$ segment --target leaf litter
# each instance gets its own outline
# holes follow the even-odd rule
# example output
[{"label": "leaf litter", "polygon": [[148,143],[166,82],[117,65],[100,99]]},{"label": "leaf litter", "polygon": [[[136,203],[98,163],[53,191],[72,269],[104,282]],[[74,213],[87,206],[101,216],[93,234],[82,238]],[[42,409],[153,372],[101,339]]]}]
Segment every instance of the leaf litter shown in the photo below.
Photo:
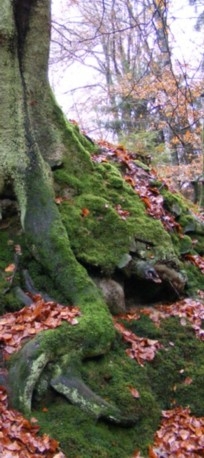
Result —
[{"label": "leaf litter", "polygon": [[[60,325],[62,321],[66,321],[73,325],[77,324],[77,317],[81,315],[78,307],[64,306],[54,302],[45,302],[39,294],[33,297],[33,303],[29,306],[23,308],[19,311],[12,313],[8,313],[0,318],[0,343],[4,359],[8,359],[11,354],[21,348],[26,339],[34,337],[38,332],[48,329],[53,329]],[[66,458],[63,452],[59,451],[59,443],[45,434],[41,436],[37,435],[40,429],[35,418],[28,420],[15,410],[8,408],[7,392],[4,386],[0,386],[0,454],[1,458],[38,458],[42,457],[51,458]],[[6,369],[0,369],[1,375],[6,375]]]},{"label": "leaf litter", "polygon": [[[179,317],[181,326],[191,325],[197,338],[204,341],[204,330],[202,327],[204,320],[204,292],[200,291],[197,293],[200,299],[194,299],[186,298],[169,305],[164,304],[152,307],[143,307],[123,315],[118,315],[115,319],[115,327],[122,336],[123,340],[130,345],[130,348],[126,349],[126,353],[139,364],[143,366],[145,362],[153,360],[157,351],[163,347],[158,341],[146,338],[142,338],[137,336],[120,323],[120,320],[127,321],[138,320],[142,314],[146,315],[159,327],[161,321],[169,317]],[[173,409],[162,412],[162,417],[160,427],[155,434],[153,444],[149,446],[148,455],[149,458],[192,458],[204,457],[204,417],[196,417],[192,415],[190,409],[178,406]],[[131,458],[143,458],[139,451],[136,449]],[[184,384],[188,385],[192,383],[192,379],[188,377],[184,380]],[[132,394],[137,393],[137,389],[131,389]]]}]

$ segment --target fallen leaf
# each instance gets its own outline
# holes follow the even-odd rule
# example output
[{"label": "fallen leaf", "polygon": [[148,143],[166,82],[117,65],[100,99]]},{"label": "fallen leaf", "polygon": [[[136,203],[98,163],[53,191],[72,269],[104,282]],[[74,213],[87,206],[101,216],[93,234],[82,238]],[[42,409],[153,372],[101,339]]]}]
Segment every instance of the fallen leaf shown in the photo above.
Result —
[{"label": "fallen leaf", "polygon": [[58,206],[59,205],[63,202],[63,197],[57,197],[55,198],[55,202]]},{"label": "fallen leaf", "polygon": [[0,450],[2,458],[30,458],[43,456],[47,458],[65,458],[64,454],[59,451],[59,443],[55,440],[51,439],[48,435],[45,434],[41,436],[38,435],[39,431],[39,427],[23,417],[17,410],[8,409],[8,404],[6,390],[0,386],[0,409],[1,413],[0,420]]},{"label": "fallen leaf", "polygon": [[52,457],[55,458],[65,458],[67,457],[63,454],[65,453],[60,452],[56,454]]},{"label": "fallen leaf", "polygon": [[141,451],[136,450],[135,451],[131,458],[142,458],[140,452]]},{"label": "fallen leaf", "polygon": [[129,389],[131,393],[134,398],[140,398],[140,395],[137,389],[133,387],[129,387]]},{"label": "fallen leaf", "polygon": [[192,384],[193,380],[191,377],[186,377],[183,383],[184,385],[188,385]]},{"label": "fallen leaf", "polygon": [[[150,448],[149,457],[152,458],[156,457],[177,458],[194,458],[197,456],[203,456],[204,444],[204,417],[196,417],[192,416],[189,408],[176,407],[174,410],[162,411],[162,421],[159,429],[156,433],[154,439],[154,445]],[[198,431],[198,435],[196,435],[196,431]]]},{"label": "fallen leaf", "polygon": [[1,317],[0,318],[0,323],[1,341],[3,345],[3,353],[6,360],[15,351],[20,348],[25,339],[32,337],[42,330],[52,329],[58,327],[63,321],[67,321],[71,325],[77,325],[78,321],[77,318],[80,314],[78,307],[64,306],[54,302],[45,302],[39,294],[32,297],[33,302],[28,308],[26,306],[19,311],[12,313],[8,313]]},{"label": "fallen leaf", "polygon": [[152,447],[150,446],[148,450],[148,454],[149,458],[158,458],[158,456],[154,451]]},{"label": "fallen leaf", "polygon": [[8,273],[13,272],[14,272],[15,268],[16,270],[16,265],[13,263],[9,264],[4,270],[6,272],[10,272]]},{"label": "fallen leaf", "polygon": [[83,217],[87,217],[90,213],[90,210],[86,208],[82,208],[81,212],[81,216]]}]

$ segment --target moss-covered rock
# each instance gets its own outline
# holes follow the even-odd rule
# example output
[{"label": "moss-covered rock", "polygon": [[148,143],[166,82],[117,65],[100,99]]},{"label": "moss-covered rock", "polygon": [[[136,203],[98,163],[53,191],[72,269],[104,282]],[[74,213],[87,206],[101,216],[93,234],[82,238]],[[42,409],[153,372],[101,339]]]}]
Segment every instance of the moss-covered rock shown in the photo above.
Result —
[{"label": "moss-covered rock", "polygon": [[[175,217],[178,223],[181,227],[183,232],[182,236],[178,242],[179,248],[181,254],[187,251],[193,251],[194,248],[202,255],[204,251],[204,241],[203,237],[204,233],[204,223],[202,219],[196,212],[193,205],[188,201],[180,194],[172,193],[164,187],[161,191],[164,198],[164,204],[168,211],[170,211]],[[192,246],[190,244],[190,240],[195,242],[195,239],[198,239],[198,243],[196,244],[196,248]]]},{"label": "moss-covered rock", "polygon": [[[60,206],[60,211],[62,215],[63,221],[70,239],[71,246],[77,258],[84,263],[99,267],[106,273],[113,273],[123,255],[131,250],[132,242],[136,239],[143,240],[148,249],[147,256],[165,260],[171,259],[176,257],[173,245],[170,236],[164,229],[160,221],[154,219],[147,215],[145,209],[144,205],[139,197],[130,186],[123,181],[120,172],[113,166],[109,164],[94,164],[91,173],[81,174],[80,179],[74,180],[70,178],[70,174],[64,169],[55,171],[55,179],[61,187],[61,193],[62,197],[67,194],[69,197],[64,200]],[[123,210],[126,216],[122,217]]]}]

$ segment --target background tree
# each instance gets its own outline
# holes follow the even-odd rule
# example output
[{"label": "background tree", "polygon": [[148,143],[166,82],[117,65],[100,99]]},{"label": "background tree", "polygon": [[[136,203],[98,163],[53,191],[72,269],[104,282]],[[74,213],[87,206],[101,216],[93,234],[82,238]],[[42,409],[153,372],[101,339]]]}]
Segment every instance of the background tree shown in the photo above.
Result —
[{"label": "background tree", "polygon": [[[95,72],[97,79],[97,83],[89,86],[89,100],[92,89],[92,105],[95,112],[96,123],[107,130],[121,142],[122,138],[127,146],[131,134],[131,148],[135,134],[135,146],[139,138],[139,143],[144,151],[147,143],[152,145],[152,149],[158,156],[161,151],[166,150],[174,164],[189,163],[200,152],[200,110],[197,102],[202,84],[202,75],[198,76],[197,71],[189,66],[178,61],[172,52],[175,38],[171,34],[172,24],[174,20],[171,1],[150,0],[143,2],[125,2],[115,1],[87,3],[85,8],[81,1],[74,2],[73,15],[61,25],[54,21],[53,25],[54,31],[53,35],[59,59],[63,59],[66,64],[70,66],[73,61],[73,55],[82,65],[87,66]],[[78,109],[78,119],[84,122],[80,115],[79,104]],[[75,25],[73,30],[72,21],[75,17]],[[149,131],[149,142],[145,140]],[[153,143],[150,138],[155,138]]]}]

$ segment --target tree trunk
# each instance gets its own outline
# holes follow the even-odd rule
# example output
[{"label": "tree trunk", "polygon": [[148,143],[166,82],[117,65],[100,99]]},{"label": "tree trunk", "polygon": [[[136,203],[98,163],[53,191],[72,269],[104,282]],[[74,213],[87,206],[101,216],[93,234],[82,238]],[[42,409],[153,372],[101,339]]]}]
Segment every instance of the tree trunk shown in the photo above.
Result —
[{"label": "tree trunk", "polygon": [[[65,122],[61,115],[61,127],[57,115],[57,109],[50,88],[47,76],[50,30],[50,1],[46,0],[41,1],[31,0],[28,5],[25,1],[18,0],[2,2],[2,10],[0,27],[1,40],[0,79],[2,99],[1,104],[1,129],[0,160],[1,174],[7,179],[12,180],[20,208],[21,222],[29,243],[34,255],[50,272],[58,286],[63,282],[63,289],[66,285],[62,277],[67,276],[67,290],[65,294],[72,303],[79,303],[86,289],[89,299],[92,289],[96,295],[95,289],[84,269],[79,266],[71,251],[68,238],[62,223],[61,218],[54,200],[54,194],[50,168],[48,164],[53,165],[61,163],[65,147],[63,141]],[[66,241],[66,251],[62,253],[62,241]],[[72,141],[68,132],[66,141]]]},{"label": "tree trunk", "polygon": [[54,198],[53,186],[50,166],[60,164],[65,150],[65,142],[71,157],[74,149],[78,151],[75,163],[80,164],[80,156],[83,152],[83,160],[88,169],[92,167],[91,162],[82,146],[67,126],[62,114],[56,105],[48,81],[48,63],[50,32],[50,1],[1,0],[0,31],[0,82],[1,104],[0,129],[0,171],[1,181],[7,181],[12,182],[20,209],[21,222],[28,244],[32,253],[42,265],[70,303],[79,305],[82,311],[82,317],[73,336],[75,352],[80,348],[80,357],[102,354],[108,349],[114,336],[113,325],[108,309],[97,288],[88,275],[85,269],[77,262],[73,253]]}]

